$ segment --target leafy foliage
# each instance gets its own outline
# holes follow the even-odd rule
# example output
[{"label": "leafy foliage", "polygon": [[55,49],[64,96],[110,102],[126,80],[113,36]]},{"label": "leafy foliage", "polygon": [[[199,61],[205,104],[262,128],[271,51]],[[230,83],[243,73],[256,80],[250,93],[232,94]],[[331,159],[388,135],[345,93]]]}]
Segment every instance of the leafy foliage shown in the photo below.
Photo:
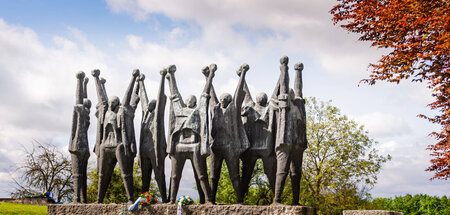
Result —
[{"label": "leafy foliage", "polygon": [[[128,201],[126,195],[124,186],[121,175],[119,166],[117,165],[114,170],[112,176],[111,181],[108,187],[103,203],[124,203]],[[96,167],[88,172],[88,182],[87,193],[88,203],[92,203],[97,201],[98,183],[98,173]],[[133,176],[134,198],[137,199],[142,193],[141,189],[142,185],[141,176],[141,171],[139,167],[137,162],[135,162],[133,170]],[[158,198],[160,198],[160,195],[156,185],[154,179],[152,178],[149,191],[154,194]]]},{"label": "leafy foliage", "polygon": [[386,210],[402,212],[404,214],[416,215],[421,214],[439,215],[444,214],[450,214],[450,200],[447,196],[437,197],[430,196],[423,194],[419,194],[412,196],[408,194],[404,196],[398,196],[394,198],[377,198],[373,200],[373,208],[380,210]]},{"label": "leafy foliage", "polygon": [[70,200],[73,192],[71,165],[70,158],[62,153],[57,147],[51,144],[42,144],[37,141],[33,142],[31,151],[25,148],[24,147],[25,157],[23,163],[19,163],[17,168],[22,174],[19,179],[14,179],[17,186],[11,195],[15,197],[21,197],[28,193],[36,193],[49,191],[58,202],[64,200],[62,199]]},{"label": "leafy foliage", "polygon": [[[340,113],[338,108],[331,106],[330,102],[322,102],[310,97],[307,101],[307,133],[309,145],[304,154],[303,167],[303,175],[301,183],[301,204],[307,205],[317,208],[319,214],[341,214],[343,209],[362,209],[371,205],[369,200],[370,196],[367,192],[376,183],[378,174],[383,163],[389,160],[390,156],[382,156],[372,147],[377,143],[368,137],[367,132],[360,126]],[[244,200],[244,204],[255,205],[267,205],[272,203],[273,195],[268,182],[264,174],[261,160],[258,160],[251,180],[249,192]],[[230,204],[235,203],[235,194],[228,175],[228,171],[225,164],[223,164],[217,197],[218,202]],[[283,192],[282,203],[290,205],[292,194],[290,178],[288,176]]]},{"label": "leafy foliage", "polygon": [[367,191],[371,189],[377,180],[377,175],[381,169],[383,163],[391,159],[389,155],[385,156],[379,155],[377,150],[372,147],[377,143],[368,137],[367,131],[352,120],[349,120],[346,115],[341,114],[339,108],[331,106],[330,102],[325,102],[319,101],[315,98],[308,98],[306,103],[307,117],[307,135],[309,144],[307,149],[304,154],[303,167],[303,173],[301,187],[302,202],[318,209],[320,214],[330,214],[341,213],[343,209],[357,209],[356,206],[361,205],[363,201],[369,197]]},{"label": "leafy foliage", "polygon": [[438,141],[435,145],[431,145],[427,148],[432,151],[432,165],[426,170],[435,172],[433,179],[447,179],[450,175],[450,73],[449,69],[450,61],[450,11],[450,2],[446,0],[423,1],[419,0],[385,0],[381,1],[361,0],[338,0],[339,4],[335,5],[330,12],[333,16],[334,24],[341,23],[341,27],[351,32],[362,34],[359,40],[372,42],[372,46],[379,48],[387,48],[390,52],[379,60],[377,64],[371,64],[372,75],[361,81],[372,85],[381,80],[398,83],[403,79],[410,79],[414,82],[426,81],[429,88],[433,90],[432,96],[436,99],[428,107],[440,111],[439,115],[431,117],[418,115],[442,126],[440,131],[431,133]]}]

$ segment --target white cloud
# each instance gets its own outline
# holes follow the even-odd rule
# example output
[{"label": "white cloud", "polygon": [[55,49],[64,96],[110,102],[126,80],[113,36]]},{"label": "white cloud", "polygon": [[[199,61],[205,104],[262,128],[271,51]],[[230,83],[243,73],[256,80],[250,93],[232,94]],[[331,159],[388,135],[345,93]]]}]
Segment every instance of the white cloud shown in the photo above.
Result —
[{"label": "white cloud", "polygon": [[[246,1],[208,1],[204,0],[186,1],[165,1],[164,4],[158,1],[125,0],[106,0],[108,6],[115,12],[128,14],[139,20],[145,20],[149,14],[162,14],[173,20],[184,20],[193,22],[201,27],[201,38],[194,43],[201,46],[208,47],[213,50],[220,50],[230,56],[235,56],[239,59],[247,59],[251,56],[271,53],[278,57],[285,54],[315,56],[322,67],[325,71],[335,75],[349,75],[361,78],[367,75],[366,70],[370,62],[375,63],[382,52],[375,49],[368,49],[369,44],[365,42],[357,42],[357,35],[347,33],[332,24],[331,16],[328,12],[336,2],[331,0],[325,1],[258,1],[254,0]],[[179,31],[176,27],[173,32]]]},{"label": "white cloud", "polygon": [[352,116],[351,117],[360,124],[364,125],[367,131],[368,130],[370,135],[373,136],[378,137],[391,136],[407,134],[411,131],[411,129],[402,117],[398,116],[389,113],[375,112],[370,113],[362,115]]}]

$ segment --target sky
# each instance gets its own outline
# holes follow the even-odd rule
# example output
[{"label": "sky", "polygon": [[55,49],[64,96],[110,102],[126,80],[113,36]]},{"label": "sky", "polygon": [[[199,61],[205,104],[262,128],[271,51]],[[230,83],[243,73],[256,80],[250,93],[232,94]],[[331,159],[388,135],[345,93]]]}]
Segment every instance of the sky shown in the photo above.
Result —
[{"label": "sky", "polygon": [[[404,81],[398,85],[380,82],[373,86],[358,83],[369,76],[368,64],[375,62],[390,50],[371,48],[370,43],[358,41],[358,35],[347,32],[332,24],[330,11],[336,0],[311,1],[303,0],[282,0],[278,1],[260,0],[193,0],[189,1],[175,0],[160,1],[152,0],[81,0],[77,1],[59,0],[30,1],[26,0],[0,0],[0,197],[8,197],[13,185],[11,178],[19,176],[14,166],[24,160],[23,148],[29,148],[34,140],[55,145],[67,154],[73,107],[75,100],[76,71],[85,71],[91,78],[90,71],[100,68],[102,77],[106,78],[108,95],[123,96],[133,69],[137,68],[146,75],[146,87],[151,98],[155,98],[159,80],[159,70],[171,64],[177,65],[176,75],[182,96],[200,95],[205,81],[200,68],[215,62],[218,67],[213,83],[218,94],[234,92],[238,79],[235,71],[243,62],[251,65],[246,80],[253,95],[259,92],[272,93],[279,74],[279,58],[284,55],[289,56],[292,77],[295,62],[303,62],[303,95],[326,101],[330,100],[341,112],[365,127],[370,137],[378,142],[377,148],[382,155],[391,154],[392,160],[385,164],[378,177],[378,183],[370,192],[373,197],[390,197],[407,194],[449,195],[450,187],[449,181],[429,180],[434,173],[424,171],[430,164],[430,152],[424,149],[436,141],[427,134],[440,128],[416,116],[420,114],[434,115],[426,105],[433,101],[430,90],[423,84]],[[178,195],[198,196],[195,190],[192,169],[188,161],[185,167]],[[96,121],[92,107],[89,134],[89,144],[92,150],[95,140]],[[95,87],[92,81],[88,84],[88,95],[95,105],[97,101]],[[166,157],[166,182],[170,174],[170,160]],[[97,163],[92,152],[89,164],[92,168]],[[140,119],[140,109],[136,113],[136,119]]]}]

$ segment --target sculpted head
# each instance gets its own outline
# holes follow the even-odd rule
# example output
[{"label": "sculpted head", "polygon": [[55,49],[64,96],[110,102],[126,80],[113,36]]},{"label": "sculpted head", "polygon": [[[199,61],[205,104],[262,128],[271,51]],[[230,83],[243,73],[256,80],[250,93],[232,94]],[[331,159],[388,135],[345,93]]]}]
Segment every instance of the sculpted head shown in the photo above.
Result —
[{"label": "sculpted head", "polygon": [[231,95],[227,93],[223,93],[220,97],[220,102],[223,108],[226,108],[232,100],[232,96]]},{"label": "sculpted head", "polygon": [[195,108],[196,106],[196,97],[194,95],[190,95],[186,98],[185,102],[188,108]]},{"label": "sculpted head", "polygon": [[266,93],[262,92],[260,93],[258,93],[256,97],[256,103],[261,106],[266,106],[268,98]]},{"label": "sculpted head", "polygon": [[92,104],[91,105],[91,101],[89,99],[85,98],[83,100],[83,106],[88,109],[90,109]]},{"label": "sculpted head", "polygon": [[156,106],[156,102],[158,102],[154,99],[150,101],[148,106],[148,110],[149,112],[153,112]]},{"label": "sculpted head", "polygon": [[110,98],[109,101],[109,110],[114,111],[116,111],[120,103],[120,101],[118,97],[116,96],[114,96]]},{"label": "sculpted head", "polygon": [[291,88],[290,87],[289,94],[289,98],[290,100],[294,100],[295,98],[295,94],[293,89]]}]

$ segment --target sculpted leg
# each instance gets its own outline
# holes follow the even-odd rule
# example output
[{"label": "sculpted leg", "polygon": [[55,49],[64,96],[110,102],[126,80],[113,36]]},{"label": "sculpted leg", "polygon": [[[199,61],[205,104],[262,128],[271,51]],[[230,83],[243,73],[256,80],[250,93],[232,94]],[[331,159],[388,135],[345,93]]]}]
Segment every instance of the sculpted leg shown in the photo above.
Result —
[{"label": "sculpted leg", "polygon": [[240,185],[239,166],[239,160],[238,156],[227,156],[225,159],[229,172],[230,178],[237,198],[237,202],[238,204],[242,204],[243,203],[243,199],[241,194]]},{"label": "sculpted leg", "polygon": [[81,183],[80,170],[81,168],[79,164],[80,162],[79,157],[80,156],[73,153],[71,153],[72,171],[72,175],[74,187],[74,197],[73,201],[79,203],[81,202],[80,195],[81,189]]},{"label": "sculpted leg", "polygon": [[[80,191],[81,203],[87,204],[87,166],[88,162],[89,154],[83,156],[82,165],[81,164],[82,170],[80,175],[81,181]],[[87,151],[86,151],[87,153],[89,152]]]},{"label": "sculpted leg", "polygon": [[214,205],[216,199],[216,195],[218,187],[223,159],[222,157],[219,157],[211,153],[210,157],[210,161],[211,181],[211,201]]},{"label": "sculpted leg", "polygon": [[167,203],[168,202],[166,186],[164,167],[164,163],[163,159],[160,163],[157,164],[156,162],[157,162],[155,158],[151,159],[153,165],[153,162],[155,167],[154,169],[155,175],[155,179],[157,183],[158,187],[161,197],[163,203]]},{"label": "sculpted leg", "polygon": [[281,203],[281,194],[282,194],[286,178],[289,170],[290,158],[289,154],[289,150],[285,148],[282,148],[276,151],[277,161],[276,181],[275,188],[274,199],[273,203]]},{"label": "sculpted leg", "polygon": [[128,201],[128,203],[133,203],[134,201],[134,197],[133,176],[133,157],[130,156],[132,155],[125,155],[125,147],[122,143],[117,147],[116,152],[116,156],[120,167],[122,179],[124,184],[125,189]]},{"label": "sculpted leg", "polygon": [[196,183],[196,187],[198,191],[199,196],[200,204],[204,204],[205,202],[205,195],[200,182],[199,178],[197,174],[197,169],[193,163],[192,165],[194,172],[194,176]]},{"label": "sculpted leg", "polygon": [[142,188],[141,192],[143,193],[148,191],[151,179],[152,165],[150,159],[146,157],[141,156],[140,159],[141,168],[142,178]]},{"label": "sculpted leg", "polygon": [[176,201],[177,194],[181,177],[183,168],[186,160],[185,156],[178,152],[174,152],[176,153],[172,157],[171,155],[172,165],[171,179],[170,190],[170,203],[175,203]]},{"label": "sculpted leg", "polygon": [[199,152],[194,152],[192,161],[192,165],[194,168],[194,174],[198,177],[197,181],[199,181],[196,183],[201,185],[199,186],[197,185],[199,190],[200,200],[200,202],[203,194],[203,204],[205,201],[205,195],[208,202],[212,202],[211,199],[211,190],[208,179],[207,170],[206,157],[202,157]]},{"label": "sculpted leg", "polygon": [[302,166],[303,150],[295,150],[292,154],[292,161],[290,167],[290,173],[292,189],[293,196],[292,199],[292,205],[298,205],[299,203],[300,186],[300,182],[302,174]]},{"label": "sculpted leg", "polygon": [[274,153],[267,153],[270,154],[262,157],[264,172],[266,175],[268,179],[272,192],[275,193],[276,174],[277,164],[277,162],[276,157]]},{"label": "sculpted leg", "polygon": [[247,193],[249,188],[249,184],[251,180],[252,175],[257,158],[258,157],[254,156],[253,155],[250,150],[246,152],[245,151],[241,158],[243,164],[242,169],[241,184],[240,182],[241,186],[240,188],[242,197],[244,197]]},{"label": "sculpted leg", "polygon": [[101,149],[100,150],[100,154],[99,167],[100,165],[99,173],[98,192],[97,199],[97,203],[103,203],[107,188],[110,182],[113,171],[117,161],[114,153],[108,152],[111,149],[103,148]]}]

